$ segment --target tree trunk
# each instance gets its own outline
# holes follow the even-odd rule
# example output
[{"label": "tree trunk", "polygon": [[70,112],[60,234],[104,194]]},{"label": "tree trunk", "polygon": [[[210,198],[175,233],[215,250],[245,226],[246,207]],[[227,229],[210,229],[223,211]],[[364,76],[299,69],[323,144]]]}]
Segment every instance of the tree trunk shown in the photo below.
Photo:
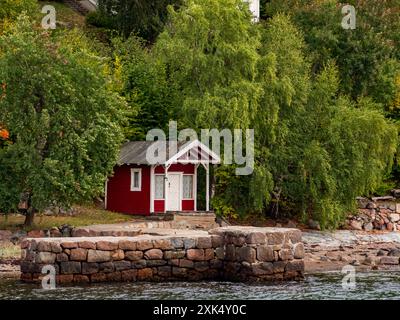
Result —
[{"label": "tree trunk", "polygon": [[26,213],[25,218],[24,227],[31,227],[33,224],[35,213],[35,209],[33,207],[29,207]]}]

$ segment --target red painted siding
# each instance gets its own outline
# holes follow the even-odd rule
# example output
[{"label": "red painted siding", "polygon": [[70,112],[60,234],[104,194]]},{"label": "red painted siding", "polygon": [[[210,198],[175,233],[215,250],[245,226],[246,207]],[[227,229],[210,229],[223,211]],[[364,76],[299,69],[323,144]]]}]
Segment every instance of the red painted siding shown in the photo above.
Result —
[{"label": "red painted siding", "polygon": [[159,212],[157,213],[164,212],[165,208],[164,210],[164,200],[154,200],[154,212]]},{"label": "red painted siding", "polygon": [[[107,209],[113,211],[132,214],[150,215],[150,166],[131,166],[123,165],[125,166],[115,167],[114,172],[114,176],[109,179],[107,189]],[[130,171],[131,168],[141,168],[142,172],[141,191],[130,191],[131,176]]]},{"label": "red painted siding", "polygon": [[182,211],[193,211],[194,209],[194,200],[182,200]]},{"label": "red painted siding", "polygon": [[[185,174],[194,174],[195,168],[196,167],[192,164],[174,164],[169,167],[168,172],[182,172]],[[161,166],[157,166],[155,169],[155,173],[161,174],[165,172],[164,169],[165,168]]]}]

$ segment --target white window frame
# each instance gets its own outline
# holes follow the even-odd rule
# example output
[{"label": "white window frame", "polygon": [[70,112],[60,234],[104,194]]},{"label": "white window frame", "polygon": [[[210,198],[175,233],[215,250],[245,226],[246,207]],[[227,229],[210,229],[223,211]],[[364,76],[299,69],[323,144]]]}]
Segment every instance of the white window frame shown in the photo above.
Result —
[{"label": "white window frame", "polygon": [[[183,174],[182,177],[182,200],[194,200],[195,198],[195,186],[194,188],[195,182],[195,175],[193,174]],[[192,176],[192,198],[185,198],[184,195],[183,189],[184,181],[183,183],[184,177],[185,176]]]},{"label": "white window frame", "polygon": [[[165,191],[166,193],[165,186],[165,174],[154,174],[154,200],[165,200]],[[158,176],[162,176],[163,177],[163,181],[164,197],[162,198],[157,198],[156,195],[156,177]]]},{"label": "white window frame", "polygon": [[[142,169],[140,168],[131,168],[131,172],[130,187],[130,191],[135,191],[133,192],[142,191]],[[138,182],[139,186],[137,187],[134,186],[134,179],[135,173],[139,173],[139,177]]]}]

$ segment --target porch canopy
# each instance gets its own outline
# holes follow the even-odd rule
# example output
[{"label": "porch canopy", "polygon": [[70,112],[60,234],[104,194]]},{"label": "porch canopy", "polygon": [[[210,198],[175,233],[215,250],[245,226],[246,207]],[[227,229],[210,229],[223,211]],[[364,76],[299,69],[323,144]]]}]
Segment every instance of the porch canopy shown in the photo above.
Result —
[{"label": "porch canopy", "polygon": [[[197,140],[187,142],[161,141],[135,141],[127,142],[122,146],[120,156],[118,161],[118,165],[150,165],[153,171],[156,166],[161,165],[165,168],[165,177],[167,177],[168,170],[172,164],[193,164],[197,167],[202,164],[206,171],[206,211],[209,211],[210,205],[209,174],[210,164],[221,164],[221,158],[204,144]],[[168,193],[166,191],[165,196],[165,203],[167,203],[167,197]],[[165,179],[165,190],[167,190],[167,179]]]}]

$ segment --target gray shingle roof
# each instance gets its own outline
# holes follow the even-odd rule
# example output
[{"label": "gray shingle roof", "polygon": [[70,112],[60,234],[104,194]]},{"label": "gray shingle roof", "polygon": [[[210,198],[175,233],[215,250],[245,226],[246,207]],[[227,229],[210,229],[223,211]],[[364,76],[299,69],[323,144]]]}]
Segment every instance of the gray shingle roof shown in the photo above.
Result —
[{"label": "gray shingle roof", "polygon": [[[151,145],[161,143],[157,141],[132,141],[124,144],[121,149],[119,158],[118,165],[131,164],[144,164],[148,165],[151,164],[147,161],[146,156],[147,150]],[[168,146],[169,144],[167,141],[166,156],[166,160],[170,159],[174,154],[169,155],[169,150]],[[186,142],[178,142],[177,152],[183,148],[186,144]]]}]

